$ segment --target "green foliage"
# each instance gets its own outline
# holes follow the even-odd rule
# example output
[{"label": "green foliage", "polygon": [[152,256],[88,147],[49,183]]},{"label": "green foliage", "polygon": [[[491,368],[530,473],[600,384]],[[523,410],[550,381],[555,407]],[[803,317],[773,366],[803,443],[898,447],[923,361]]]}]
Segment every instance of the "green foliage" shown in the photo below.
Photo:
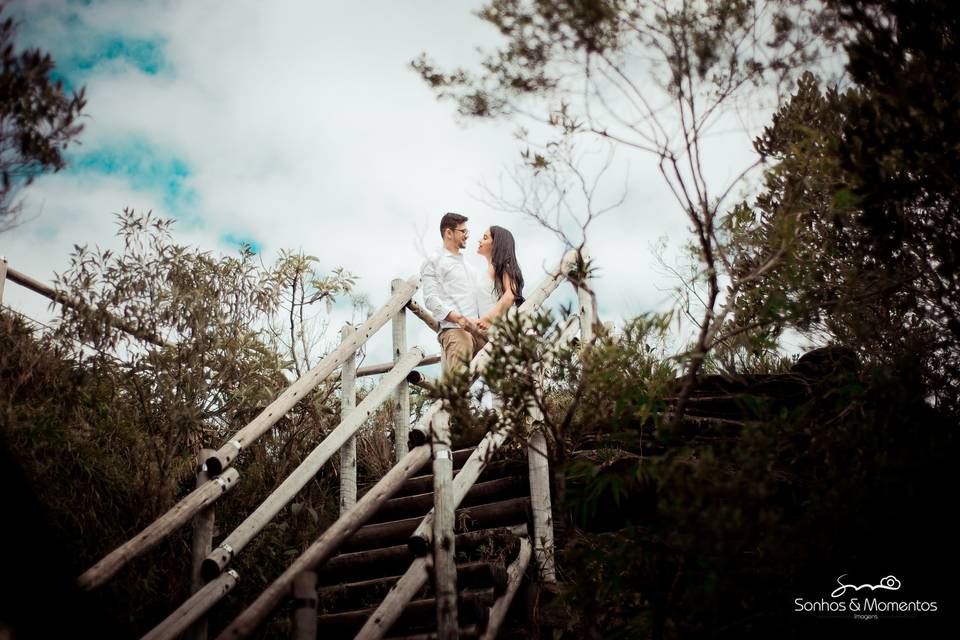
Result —
[{"label": "green foliage", "polygon": [[626,0],[566,0],[558,3],[527,0],[494,0],[484,5],[476,14],[498,30],[506,43],[485,57],[477,74],[461,68],[444,73],[424,53],[410,65],[443,98],[455,101],[461,115],[483,118],[517,113],[524,97],[563,95],[571,78],[612,73],[628,83],[638,80],[631,58],[642,60],[643,73],[650,72],[670,95],[680,98],[696,90],[693,82],[702,82],[707,92],[725,93],[746,83],[780,82],[822,54],[822,46],[831,47],[837,35],[837,23],[833,7],[785,1],[754,3],[741,0],[722,0],[700,3],[649,3]]},{"label": "green foliage", "polygon": [[[671,387],[616,366],[629,350],[624,348],[613,363],[600,357],[607,382],[595,381],[597,396],[583,398],[570,431],[593,434],[590,450],[574,453],[568,466],[567,505],[576,526],[560,554],[560,567],[570,591],[553,606],[568,617],[567,631],[574,637],[803,637],[803,623],[792,611],[792,599],[807,594],[816,599],[843,570],[879,571],[878,566],[901,566],[925,585],[945,585],[934,576],[935,555],[949,545],[945,535],[933,534],[942,524],[937,506],[946,497],[949,456],[955,437],[947,421],[924,404],[919,384],[904,384],[903,369],[872,370],[830,378],[806,387],[804,402],[792,405],[782,402],[743,404],[742,413],[753,418],[741,428],[723,424],[679,432],[663,430],[658,417],[670,408]],[[631,349],[635,363],[643,360],[643,350]],[[611,404],[627,410],[605,411]]]},{"label": "green foliage", "polygon": [[[58,171],[65,166],[63,152],[84,127],[77,121],[85,105],[83,88],[69,96],[65,95],[61,81],[53,82],[51,76],[54,66],[51,56],[36,49],[15,51],[16,22],[11,18],[0,21],[0,55],[3,59],[0,74],[0,171],[2,175],[0,186],[0,223],[10,224],[20,210],[21,204],[14,201],[17,189],[47,171]],[[0,3],[0,14],[6,6]]]},{"label": "green foliage", "polygon": [[847,19],[864,21],[849,47],[855,78],[865,83],[847,92],[822,91],[812,74],[802,78],[795,93],[756,142],[757,152],[776,163],[766,173],[765,189],[751,206],[742,205],[728,214],[722,226],[730,233],[734,257],[733,278],[763,271],[738,302],[736,325],[753,325],[775,338],[785,326],[853,348],[866,360],[890,362],[912,354],[920,363],[929,393],[939,405],[954,413],[960,376],[960,305],[955,249],[960,238],[956,215],[960,194],[943,172],[958,164],[956,148],[943,129],[951,93],[956,93],[957,60],[939,39],[955,11],[954,5],[931,4],[929,10],[944,20],[892,19],[906,9],[895,3],[882,11],[899,30],[885,32],[855,6],[844,14]]},{"label": "green foliage", "polygon": [[[291,323],[294,336],[301,330],[300,319],[316,315],[315,309],[350,292],[353,276],[339,268],[327,276],[318,273],[311,258],[285,253],[273,268],[263,267],[247,248],[237,257],[216,255],[172,243],[169,221],[127,211],[117,219],[124,249],[118,253],[76,247],[71,269],[58,277],[58,285],[79,304],[64,310],[55,331],[36,335],[6,313],[2,318],[0,370],[3,441],[14,463],[21,466],[69,553],[69,566],[57,567],[72,579],[154,519],[194,488],[197,453],[205,446],[219,447],[226,437],[254,418],[288,383],[294,357],[272,332],[280,317]],[[240,483],[217,503],[217,539],[229,532],[286,477],[340,419],[335,381],[322,383],[239,457]],[[128,636],[144,633],[183,601],[189,592],[189,531],[187,527],[126,569],[92,597],[110,616],[102,622]],[[227,617],[260,591],[338,515],[336,472],[323,470],[246,550],[236,565],[243,576],[231,605],[217,611]],[[117,317],[143,334],[162,337],[168,346],[137,342],[117,329]],[[305,296],[284,297],[294,284]],[[296,359],[317,356],[299,349]]]}]

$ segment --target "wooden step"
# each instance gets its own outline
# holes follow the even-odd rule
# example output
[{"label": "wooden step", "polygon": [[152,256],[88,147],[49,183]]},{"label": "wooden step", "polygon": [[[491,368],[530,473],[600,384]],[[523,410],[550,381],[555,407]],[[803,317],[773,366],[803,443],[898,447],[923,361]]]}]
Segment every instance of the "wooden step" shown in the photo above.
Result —
[{"label": "wooden step", "polygon": [[[384,640],[437,640],[439,635],[435,632],[421,633],[399,636],[390,636]],[[483,632],[476,624],[459,628],[459,638],[466,639],[479,638]]]},{"label": "wooden step", "polygon": [[[529,465],[526,460],[508,459],[490,461],[480,476],[481,481],[513,475],[525,476]],[[429,474],[412,477],[397,490],[393,497],[400,497],[431,492],[433,488],[433,475]]]},{"label": "wooden step", "polygon": [[[345,637],[352,637],[375,611],[376,606],[366,608],[318,616],[318,637],[328,638]],[[489,608],[496,599],[493,588],[486,589],[468,589],[460,592],[458,599],[458,622],[465,625],[477,625],[481,630],[485,628],[489,613]],[[388,633],[427,632],[435,630],[436,624],[436,600],[431,597],[411,601]]]},{"label": "wooden step", "polygon": [[[403,574],[415,558],[405,540],[402,544],[371,550],[340,554],[331,558],[318,572],[318,584],[329,585]],[[494,527],[456,535],[455,546],[458,555],[474,553],[478,548],[507,548],[508,557],[515,557],[519,548],[519,540],[509,529]]]},{"label": "wooden step", "polygon": [[[468,492],[461,504],[463,507],[492,502],[504,499],[529,495],[529,483],[526,477],[519,476],[510,476],[476,483]],[[432,490],[420,494],[396,498],[386,501],[374,516],[369,520],[370,524],[418,516],[424,516],[434,505],[434,495]]]},{"label": "wooden step", "polygon": [[[528,522],[530,503],[529,496],[458,509],[455,516],[457,533],[463,533],[467,531],[511,525]],[[345,551],[357,551],[392,546],[407,541],[424,517],[419,516],[389,522],[367,525],[359,529],[340,547]]]},{"label": "wooden step", "polygon": [[[323,611],[332,612],[378,606],[400,575],[384,577],[322,587],[317,590],[319,609]],[[507,589],[507,560],[476,560],[457,564],[457,588],[485,589],[493,587],[495,596],[499,597]],[[432,586],[428,583],[418,597],[425,598],[432,596]]]}]

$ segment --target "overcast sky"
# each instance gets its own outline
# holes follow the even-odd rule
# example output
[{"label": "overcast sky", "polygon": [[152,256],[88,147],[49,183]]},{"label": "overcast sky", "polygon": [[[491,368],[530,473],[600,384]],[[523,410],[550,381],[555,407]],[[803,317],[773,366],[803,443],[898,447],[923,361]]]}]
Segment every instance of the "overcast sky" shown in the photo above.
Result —
[{"label": "overcast sky", "polygon": [[[416,274],[426,250],[439,247],[438,221],[445,210],[470,216],[470,256],[484,228],[495,223],[513,230],[526,279],[532,286],[563,251],[558,241],[529,220],[495,210],[478,198],[481,183],[495,184],[516,161],[520,150],[510,123],[458,123],[452,105],[439,102],[407,64],[423,50],[447,66],[476,64],[478,47],[490,49],[499,43],[498,33],[470,12],[481,3],[415,0],[351,3],[324,1],[137,2],[117,0],[82,2],[28,0],[11,3],[7,11],[21,19],[18,44],[50,50],[67,84],[86,87],[88,104],[81,144],[70,149],[68,170],[41,178],[26,190],[26,214],[20,227],[0,235],[0,251],[13,267],[46,282],[66,267],[73,244],[115,246],[113,213],[129,207],[176,218],[175,240],[215,251],[234,253],[241,242],[253,243],[268,264],[285,247],[319,256],[324,270],[342,266],[359,276],[358,288],[377,307],[388,297],[390,279]],[[602,317],[620,324],[624,318],[665,307],[673,281],[658,267],[650,247],[666,235],[673,250],[686,240],[685,221],[649,157],[619,157],[610,174],[614,189],[627,189],[625,205],[599,220],[589,240],[602,275],[597,287]],[[9,283],[3,302],[35,317],[47,318],[46,300]],[[725,143],[719,170],[750,157],[749,135]],[[431,353],[439,349],[434,338],[411,322],[410,345],[420,343]],[[373,344],[368,363],[388,357],[389,330]]]}]

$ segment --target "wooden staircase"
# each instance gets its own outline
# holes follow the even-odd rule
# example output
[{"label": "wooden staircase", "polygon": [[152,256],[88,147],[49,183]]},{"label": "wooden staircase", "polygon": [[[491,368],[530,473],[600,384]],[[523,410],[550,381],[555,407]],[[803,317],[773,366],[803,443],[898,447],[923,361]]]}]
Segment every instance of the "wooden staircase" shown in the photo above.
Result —
[{"label": "wooden staircase", "polygon": [[[434,503],[433,476],[428,473],[410,478],[391,499],[385,502],[368,524],[362,527],[342,546],[340,554],[330,559],[317,575],[317,638],[353,638],[414,560],[431,553],[418,538],[410,537]],[[486,629],[491,608],[507,592],[508,568],[518,557],[521,537],[526,536],[530,518],[530,503],[526,461],[501,458],[490,461],[457,510],[455,547],[457,564],[458,616],[461,638],[480,637]],[[437,616],[432,584],[428,581],[388,632],[390,638],[435,638]],[[471,447],[453,451],[454,470],[459,470],[475,449]],[[430,471],[429,463],[420,471]]]}]

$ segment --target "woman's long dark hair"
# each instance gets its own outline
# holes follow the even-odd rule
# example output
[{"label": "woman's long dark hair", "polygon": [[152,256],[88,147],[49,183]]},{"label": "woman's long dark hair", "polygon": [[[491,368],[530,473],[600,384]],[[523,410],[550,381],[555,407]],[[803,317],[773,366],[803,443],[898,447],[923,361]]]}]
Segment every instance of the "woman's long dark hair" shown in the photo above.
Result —
[{"label": "woman's long dark hair", "polygon": [[522,294],[524,282],[522,273],[516,258],[514,236],[506,229],[499,226],[491,226],[490,231],[492,240],[491,257],[495,272],[494,279],[494,289],[498,298],[503,295],[503,275],[507,274],[510,279],[515,300],[514,305],[519,306],[524,300]]}]

